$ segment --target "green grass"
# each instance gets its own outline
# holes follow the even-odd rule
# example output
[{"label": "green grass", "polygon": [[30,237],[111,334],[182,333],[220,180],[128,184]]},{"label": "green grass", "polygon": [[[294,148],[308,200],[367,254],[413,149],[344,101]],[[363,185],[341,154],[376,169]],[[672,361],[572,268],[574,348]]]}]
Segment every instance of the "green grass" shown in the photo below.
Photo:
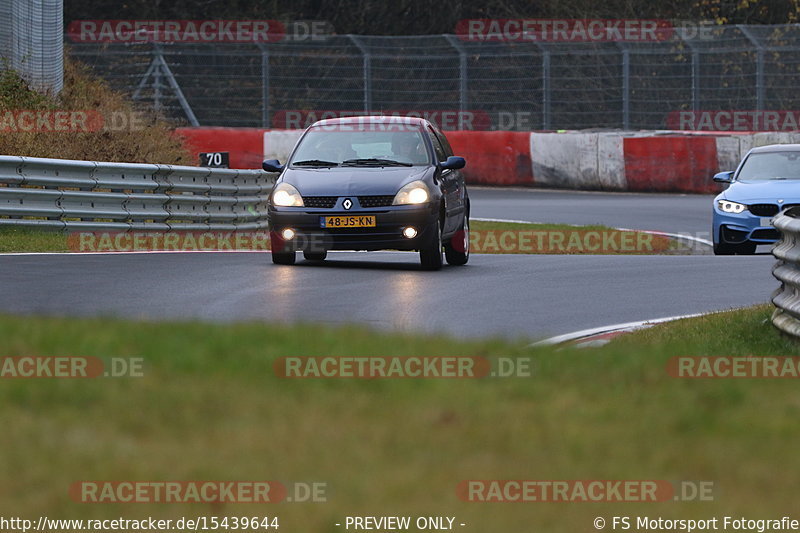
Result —
[{"label": "green grass", "polygon": [[19,253],[23,252],[27,253],[38,252],[69,252],[66,234],[59,231],[45,231],[33,229],[0,227],[0,253]]},{"label": "green grass", "polygon": [[[796,472],[800,465],[795,443],[800,439],[800,391],[793,380],[680,380],[667,376],[664,365],[674,355],[800,355],[800,349],[767,324],[767,306],[662,325],[618,339],[601,349],[530,349],[525,343],[496,340],[466,341],[441,337],[380,333],[357,327],[337,329],[309,325],[283,326],[266,324],[138,323],[121,321],[0,317],[3,355],[75,355],[144,358],[144,378],[81,380],[0,380],[0,415],[3,439],[0,487],[5,509],[17,516],[73,518],[203,515],[279,515],[284,530],[333,532],[346,515],[451,515],[474,531],[591,531],[595,516],[643,515],[682,518],[721,516],[779,517],[795,509]],[[277,480],[328,482],[328,503],[264,505],[90,505],[71,502],[66,489],[77,480]],[[276,358],[289,355],[472,355],[534,358],[534,377],[472,380],[289,380],[276,378],[271,367]],[[458,501],[455,486],[465,479],[649,479],[714,481],[716,501],[683,503],[478,504]]]}]

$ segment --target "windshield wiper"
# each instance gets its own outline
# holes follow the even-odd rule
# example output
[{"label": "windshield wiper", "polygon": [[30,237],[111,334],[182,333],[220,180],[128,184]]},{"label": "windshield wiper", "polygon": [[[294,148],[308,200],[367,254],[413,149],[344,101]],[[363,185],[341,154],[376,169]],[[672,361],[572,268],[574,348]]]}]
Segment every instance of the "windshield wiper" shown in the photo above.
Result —
[{"label": "windshield wiper", "polygon": [[314,159],[310,160],[305,160],[291,163],[296,166],[311,166],[330,167],[337,166],[340,164],[337,162],[327,161],[323,160]]},{"label": "windshield wiper", "polygon": [[349,159],[342,162],[342,166],[413,166],[413,164],[389,159],[369,158],[363,158],[359,159]]}]

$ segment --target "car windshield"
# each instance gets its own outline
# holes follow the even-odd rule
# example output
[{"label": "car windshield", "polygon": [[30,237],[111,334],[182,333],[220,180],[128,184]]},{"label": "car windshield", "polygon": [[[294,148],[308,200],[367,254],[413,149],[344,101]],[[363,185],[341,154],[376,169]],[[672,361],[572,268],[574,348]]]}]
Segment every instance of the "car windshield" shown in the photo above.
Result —
[{"label": "car windshield", "polygon": [[320,167],[341,166],[405,166],[430,164],[430,159],[421,130],[402,128],[394,131],[346,131],[342,128],[332,129],[324,127],[317,127],[311,129],[302,139],[290,162],[294,166]]},{"label": "car windshield", "polygon": [[758,181],[792,179],[800,179],[800,151],[787,151],[785,152],[774,152],[754,153],[749,156],[743,165],[737,177],[741,181]]}]

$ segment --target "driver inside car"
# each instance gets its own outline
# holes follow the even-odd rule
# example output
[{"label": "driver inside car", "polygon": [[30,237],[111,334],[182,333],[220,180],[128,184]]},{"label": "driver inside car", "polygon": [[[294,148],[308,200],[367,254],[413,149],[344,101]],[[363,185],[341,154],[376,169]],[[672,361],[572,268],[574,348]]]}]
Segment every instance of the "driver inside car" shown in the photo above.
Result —
[{"label": "driver inside car", "polygon": [[397,132],[392,136],[391,143],[391,150],[394,155],[399,161],[408,162],[416,164],[423,164],[427,159],[427,154],[420,136],[415,133],[407,132]]}]

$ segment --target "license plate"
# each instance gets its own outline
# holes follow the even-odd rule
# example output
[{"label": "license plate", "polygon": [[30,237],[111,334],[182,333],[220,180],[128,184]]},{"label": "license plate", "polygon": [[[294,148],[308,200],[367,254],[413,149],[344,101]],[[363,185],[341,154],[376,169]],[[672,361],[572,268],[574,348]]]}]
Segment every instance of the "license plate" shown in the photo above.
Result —
[{"label": "license plate", "polygon": [[346,228],[369,227],[376,227],[376,215],[362,215],[360,216],[330,216],[320,217],[320,226],[323,228]]},{"label": "license plate", "polygon": [[769,227],[772,225],[771,222],[772,218],[770,217],[762,217],[760,220],[760,226],[765,227]]}]

